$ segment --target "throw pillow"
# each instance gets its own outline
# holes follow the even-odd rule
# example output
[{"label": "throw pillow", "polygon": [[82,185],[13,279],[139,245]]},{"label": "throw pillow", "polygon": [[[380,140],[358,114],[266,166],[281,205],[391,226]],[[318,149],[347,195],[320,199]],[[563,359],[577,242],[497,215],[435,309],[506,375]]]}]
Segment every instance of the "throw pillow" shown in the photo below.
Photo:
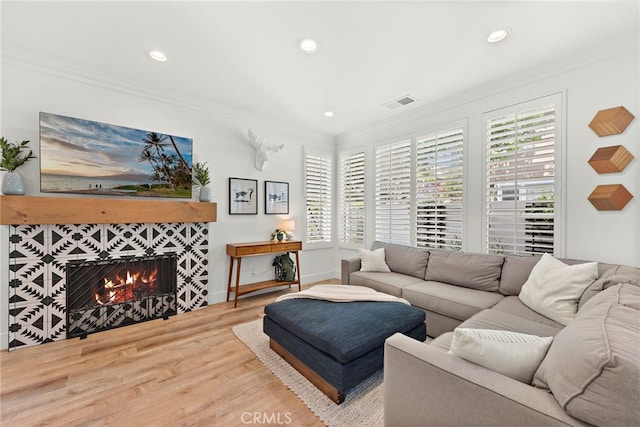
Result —
[{"label": "throw pillow", "polygon": [[568,265],[548,254],[544,254],[540,260],[533,268],[527,282],[523,285],[519,298],[525,305],[542,315],[564,325],[568,324],[575,316],[580,298],[586,289],[598,278],[598,267],[597,262],[592,262],[573,265]]},{"label": "throw pillow", "polygon": [[533,376],[543,359],[554,337],[544,337],[508,331],[483,329],[455,328],[449,353],[524,383],[530,384]]},{"label": "throw pillow", "polygon": [[385,261],[385,253],[384,248],[380,248],[372,251],[365,249],[360,249],[359,253],[361,261],[361,267],[360,271],[367,272],[389,272],[391,271]]}]

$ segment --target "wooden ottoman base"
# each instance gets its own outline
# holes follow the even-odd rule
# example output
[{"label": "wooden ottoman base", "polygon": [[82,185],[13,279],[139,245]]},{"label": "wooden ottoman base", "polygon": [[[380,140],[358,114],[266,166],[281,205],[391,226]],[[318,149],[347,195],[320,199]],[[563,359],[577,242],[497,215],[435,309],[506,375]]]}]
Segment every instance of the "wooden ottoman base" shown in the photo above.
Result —
[{"label": "wooden ottoman base", "polygon": [[323,393],[328,396],[331,400],[337,404],[344,402],[344,394],[335,387],[329,383],[293,355],[287,350],[271,338],[270,341],[270,348],[278,354]]}]

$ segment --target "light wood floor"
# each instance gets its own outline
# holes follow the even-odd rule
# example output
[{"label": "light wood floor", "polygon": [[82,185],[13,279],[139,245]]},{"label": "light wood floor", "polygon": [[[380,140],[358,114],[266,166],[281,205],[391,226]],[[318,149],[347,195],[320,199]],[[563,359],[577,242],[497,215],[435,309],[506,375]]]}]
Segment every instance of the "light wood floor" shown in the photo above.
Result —
[{"label": "light wood floor", "polygon": [[157,320],[90,335],[84,341],[76,338],[0,354],[0,426],[72,425],[95,426],[103,425],[122,426],[164,425],[219,426],[269,425],[268,420],[272,425],[323,426],[322,422],[288,389],[278,380],[232,332],[232,326],[262,317],[264,305],[273,301],[277,296],[291,291],[287,290],[242,299],[234,310],[233,302],[216,304],[203,309],[175,316],[166,321]]}]

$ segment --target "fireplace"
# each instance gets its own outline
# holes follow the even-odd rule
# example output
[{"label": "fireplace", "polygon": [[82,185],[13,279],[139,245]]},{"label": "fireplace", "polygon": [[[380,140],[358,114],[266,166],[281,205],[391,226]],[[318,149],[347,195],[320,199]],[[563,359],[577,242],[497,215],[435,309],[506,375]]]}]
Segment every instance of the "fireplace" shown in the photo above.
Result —
[{"label": "fireplace", "polygon": [[166,318],[177,313],[177,258],[175,252],[161,255],[134,257],[93,261],[71,261],[66,264],[67,338],[84,337],[90,333],[106,330],[159,318]]},{"label": "fireplace", "polygon": [[[209,236],[207,222],[188,222],[172,223],[160,222],[155,223],[59,224],[30,224],[9,226],[9,351],[66,339],[68,335],[68,320],[74,320],[69,314],[67,308],[67,266],[71,264],[78,265],[90,260],[104,263],[110,260],[130,260],[135,257],[142,258],[169,255],[175,255],[177,263],[176,315],[206,307],[208,296],[208,258]],[[111,323],[122,325],[119,318],[112,314],[114,310],[129,310],[123,317],[137,322],[139,310],[144,310],[154,316],[165,317],[151,309],[163,310],[155,295],[150,301],[125,303],[133,306],[96,306],[80,314],[86,317],[85,322],[93,323],[103,329]],[[172,293],[162,291],[165,306]],[[98,291],[94,289],[87,294],[93,299]],[[86,306],[90,300],[85,294],[84,304],[79,304]],[[125,209],[118,209],[117,213],[129,211]],[[96,320],[90,318],[94,314],[98,315]],[[112,203],[119,208],[115,198]],[[174,204],[158,202],[170,206]]]}]

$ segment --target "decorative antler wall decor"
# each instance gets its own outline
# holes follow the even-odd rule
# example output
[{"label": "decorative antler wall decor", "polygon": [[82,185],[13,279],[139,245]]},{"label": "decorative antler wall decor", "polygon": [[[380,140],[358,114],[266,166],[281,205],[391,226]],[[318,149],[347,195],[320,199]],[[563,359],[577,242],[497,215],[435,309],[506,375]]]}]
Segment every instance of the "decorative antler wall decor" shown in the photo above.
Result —
[{"label": "decorative antler wall decor", "polygon": [[275,145],[268,145],[265,140],[257,135],[250,129],[248,130],[249,140],[256,150],[254,164],[256,168],[260,171],[265,170],[267,163],[271,158],[271,154],[277,152],[283,148],[285,144]]}]

